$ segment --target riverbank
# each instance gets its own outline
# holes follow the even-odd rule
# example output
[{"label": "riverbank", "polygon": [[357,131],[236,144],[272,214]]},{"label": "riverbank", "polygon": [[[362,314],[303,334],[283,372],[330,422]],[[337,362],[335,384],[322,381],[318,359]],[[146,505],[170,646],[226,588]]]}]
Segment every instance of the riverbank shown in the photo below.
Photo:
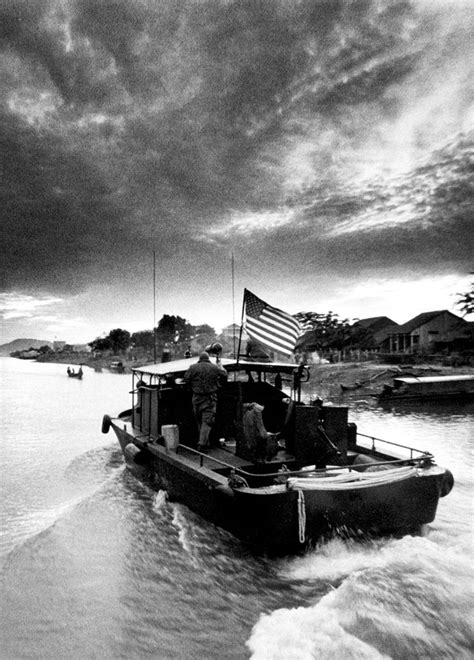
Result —
[{"label": "riverbank", "polygon": [[[437,375],[472,374],[474,370],[473,366],[447,366],[440,363],[423,363],[415,365],[400,365],[383,363],[378,361],[366,361],[364,362],[343,362],[331,364],[312,364],[309,369],[310,377],[305,387],[316,391],[323,390],[326,397],[328,393],[332,395],[357,390],[359,394],[377,392],[384,382],[391,382],[393,377],[404,375],[426,376]],[[151,359],[142,358],[128,359],[121,356],[95,357],[89,353],[73,353],[69,354],[58,353],[42,355],[37,361],[61,363],[73,367],[89,367],[96,371],[107,370],[114,361],[120,361],[123,365],[123,373],[131,373],[132,368],[152,363]]]},{"label": "riverbank", "polygon": [[332,364],[311,365],[310,372],[310,378],[305,388],[313,390],[325,398],[329,396],[358,394],[362,396],[374,394],[380,392],[384,383],[390,384],[393,378],[400,376],[446,376],[453,375],[474,374],[474,368],[470,366],[447,366],[440,363],[429,363],[413,365],[401,365],[381,363],[377,361],[369,361],[365,362],[348,362]]},{"label": "riverbank", "polygon": [[77,352],[71,353],[66,353],[62,352],[53,354],[49,353],[40,356],[35,360],[38,362],[48,362],[68,365],[71,367],[88,367],[97,371],[105,370],[109,369],[112,363],[117,362],[121,362],[123,366],[121,373],[131,373],[132,368],[152,363],[154,361],[145,357],[140,358],[128,359],[119,355],[115,356],[99,357],[94,356],[90,353],[81,353]]}]

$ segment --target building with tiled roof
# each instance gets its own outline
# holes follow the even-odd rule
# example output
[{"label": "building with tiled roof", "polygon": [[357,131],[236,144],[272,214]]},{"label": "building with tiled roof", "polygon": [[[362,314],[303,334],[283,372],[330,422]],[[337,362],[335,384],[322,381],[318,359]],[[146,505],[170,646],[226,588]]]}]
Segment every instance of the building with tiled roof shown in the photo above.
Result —
[{"label": "building with tiled roof", "polygon": [[389,332],[388,339],[388,352],[395,353],[436,352],[456,343],[470,340],[472,332],[468,322],[446,310],[423,312],[402,325],[398,325]]}]

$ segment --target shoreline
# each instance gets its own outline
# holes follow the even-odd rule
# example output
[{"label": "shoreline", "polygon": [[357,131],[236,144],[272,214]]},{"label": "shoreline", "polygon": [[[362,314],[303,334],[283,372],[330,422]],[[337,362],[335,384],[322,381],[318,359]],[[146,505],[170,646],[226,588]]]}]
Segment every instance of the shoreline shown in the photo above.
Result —
[{"label": "shoreline", "polygon": [[[344,392],[341,384],[349,390],[354,390],[361,394],[379,389],[384,382],[390,382],[394,377],[404,375],[424,376],[431,375],[455,375],[474,374],[473,365],[454,366],[444,365],[440,362],[428,362],[412,365],[392,364],[375,361],[343,362],[328,364],[309,364],[310,378],[303,386],[305,390],[311,388],[329,388],[332,394]],[[118,361],[123,362],[123,369],[120,373],[132,373],[132,368],[154,363],[145,357],[132,360],[120,356],[96,357],[86,354],[63,355],[57,354],[53,356],[45,355],[34,361],[41,362],[49,362],[76,367],[82,366],[98,371],[105,370],[115,372],[110,366],[111,362]]]}]

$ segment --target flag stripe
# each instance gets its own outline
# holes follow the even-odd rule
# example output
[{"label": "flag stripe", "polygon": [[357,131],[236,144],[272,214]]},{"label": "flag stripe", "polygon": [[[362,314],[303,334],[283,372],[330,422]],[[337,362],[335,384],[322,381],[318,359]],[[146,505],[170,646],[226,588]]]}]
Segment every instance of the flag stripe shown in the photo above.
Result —
[{"label": "flag stripe", "polygon": [[289,319],[286,315],[284,317],[280,311],[273,308],[268,308],[262,312],[262,317],[268,318],[268,320],[274,319],[281,325],[287,327],[290,332],[299,332],[299,325],[297,321],[293,318]]},{"label": "flag stripe", "polygon": [[245,288],[244,297],[246,320],[246,330],[250,337],[268,347],[283,353],[290,355],[294,349],[296,341],[299,335],[300,331],[299,323],[294,317],[283,311],[269,305],[249,291]]},{"label": "flag stripe", "polygon": [[270,337],[271,336],[287,344],[292,348],[294,345],[294,341],[291,337],[289,338],[288,332],[276,325],[266,323],[266,322],[253,319],[247,319],[247,325],[264,334]]},{"label": "flag stripe", "polygon": [[255,339],[265,345],[285,353],[287,354],[291,354],[293,350],[294,344],[292,343],[288,343],[276,340],[273,336],[258,331],[251,328],[252,327],[247,326],[247,332],[249,336]]},{"label": "flag stripe", "polygon": [[247,324],[254,332],[258,332],[260,335],[265,336],[269,338],[273,338],[274,340],[292,347],[293,341],[289,339],[287,335],[274,331],[266,326],[254,321],[248,321]]}]

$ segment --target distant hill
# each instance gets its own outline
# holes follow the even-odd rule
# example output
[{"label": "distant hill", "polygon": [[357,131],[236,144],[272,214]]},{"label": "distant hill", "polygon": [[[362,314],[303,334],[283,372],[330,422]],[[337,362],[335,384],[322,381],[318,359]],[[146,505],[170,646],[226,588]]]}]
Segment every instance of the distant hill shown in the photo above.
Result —
[{"label": "distant hill", "polygon": [[32,339],[28,338],[19,338],[5,344],[0,345],[0,356],[7,356],[11,353],[15,351],[20,351],[27,350],[30,348],[39,348],[42,346],[47,345],[53,349],[53,343],[49,341],[45,340]]}]

